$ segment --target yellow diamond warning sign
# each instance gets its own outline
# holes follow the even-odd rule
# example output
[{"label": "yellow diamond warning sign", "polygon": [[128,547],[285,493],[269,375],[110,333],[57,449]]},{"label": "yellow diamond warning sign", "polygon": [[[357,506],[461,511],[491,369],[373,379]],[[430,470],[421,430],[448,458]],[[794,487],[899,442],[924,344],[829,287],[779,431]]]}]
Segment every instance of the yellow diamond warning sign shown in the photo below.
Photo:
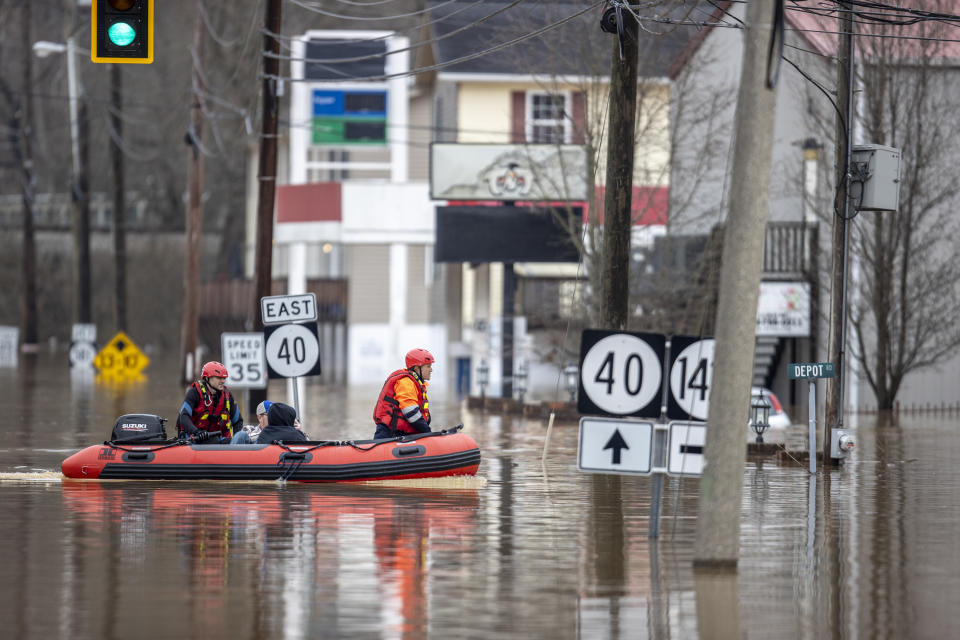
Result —
[{"label": "yellow diamond warning sign", "polygon": [[100,351],[93,360],[93,364],[97,369],[105,374],[111,374],[117,376],[131,376],[139,374],[149,363],[149,359],[132,341],[122,330],[116,334]]}]

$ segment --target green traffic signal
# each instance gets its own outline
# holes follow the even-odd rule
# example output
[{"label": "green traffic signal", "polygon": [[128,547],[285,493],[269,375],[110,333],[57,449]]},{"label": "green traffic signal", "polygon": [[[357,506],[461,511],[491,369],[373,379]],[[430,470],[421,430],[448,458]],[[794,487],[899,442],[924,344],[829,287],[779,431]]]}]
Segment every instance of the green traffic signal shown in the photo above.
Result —
[{"label": "green traffic signal", "polygon": [[118,46],[126,46],[131,44],[136,38],[136,32],[132,26],[125,22],[116,22],[108,28],[108,37],[112,43]]},{"label": "green traffic signal", "polygon": [[98,63],[130,63],[149,64],[153,62],[154,42],[154,16],[155,0],[87,0],[91,8],[91,61]]}]

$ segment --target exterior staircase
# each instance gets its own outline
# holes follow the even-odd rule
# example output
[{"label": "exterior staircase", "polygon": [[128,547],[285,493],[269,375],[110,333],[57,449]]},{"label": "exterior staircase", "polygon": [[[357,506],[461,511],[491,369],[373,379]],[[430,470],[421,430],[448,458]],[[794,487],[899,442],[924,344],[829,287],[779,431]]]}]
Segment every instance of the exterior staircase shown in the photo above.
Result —
[{"label": "exterior staircase", "polygon": [[761,336],[756,339],[753,373],[753,385],[769,387],[773,372],[779,361],[782,349],[782,338],[774,337]]}]

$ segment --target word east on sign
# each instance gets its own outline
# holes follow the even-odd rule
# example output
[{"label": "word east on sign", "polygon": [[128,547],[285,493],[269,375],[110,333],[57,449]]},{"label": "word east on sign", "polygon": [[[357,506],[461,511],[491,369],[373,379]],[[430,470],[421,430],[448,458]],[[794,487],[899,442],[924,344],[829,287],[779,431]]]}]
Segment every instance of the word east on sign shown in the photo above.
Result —
[{"label": "word east on sign", "polygon": [[307,294],[271,296],[261,298],[262,321],[265,325],[298,322],[316,321],[317,317],[317,310],[316,297],[314,293],[305,293]]}]

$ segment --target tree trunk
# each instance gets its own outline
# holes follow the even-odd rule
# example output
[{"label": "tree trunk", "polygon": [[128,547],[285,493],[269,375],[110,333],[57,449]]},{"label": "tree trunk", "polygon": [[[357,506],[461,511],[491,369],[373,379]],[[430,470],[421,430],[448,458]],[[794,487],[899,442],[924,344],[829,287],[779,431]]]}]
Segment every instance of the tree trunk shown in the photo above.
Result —
[{"label": "tree trunk", "polygon": [[32,64],[31,33],[31,2],[23,2],[21,8],[22,28],[21,26],[23,64],[22,97],[20,103],[18,122],[14,128],[19,134],[18,144],[14,148],[20,151],[21,188],[23,207],[22,232],[22,267],[23,283],[21,291],[21,340],[24,348],[28,350],[35,349],[38,341],[36,270],[36,250],[33,220],[35,201],[35,177],[33,163]]},{"label": "tree trunk", "polygon": [[121,145],[123,137],[122,105],[122,84],[121,65],[111,64],[111,110],[110,119],[114,138],[111,147],[111,156],[114,180],[113,219],[114,264],[115,274],[115,320],[117,331],[127,331],[126,263],[125,238],[125,218],[126,206],[125,199],[124,160]]}]

